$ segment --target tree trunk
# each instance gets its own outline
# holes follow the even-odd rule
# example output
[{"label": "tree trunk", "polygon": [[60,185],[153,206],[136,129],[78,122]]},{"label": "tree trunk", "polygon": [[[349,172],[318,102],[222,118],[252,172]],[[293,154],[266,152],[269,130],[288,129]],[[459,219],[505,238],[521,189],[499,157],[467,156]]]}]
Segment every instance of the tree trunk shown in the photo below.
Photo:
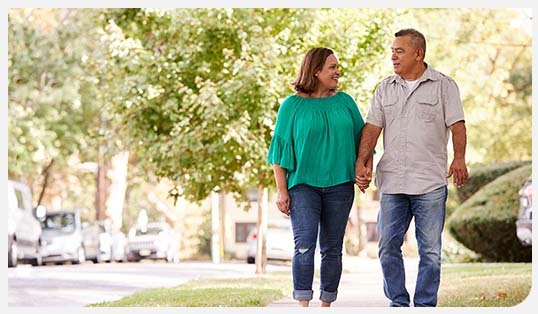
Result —
[{"label": "tree trunk", "polygon": [[44,180],[43,184],[38,201],[36,206],[41,205],[41,203],[45,194],[45,193],[48,183],[49,175],[50,177],[51,168],[54,162],[54,158],[53,160],[52,158],[50,162],[44,170]]},{"label": "tree trunk", "polygon": [[219,230],[219,224],[220,226],[219,219],[219,193],[212,191],[211,194],[211,254],[213,263],[220,263],[220,251]]},{"label": "tree trunk", "polygon": [[127,228],[124,229],[126,229],[131,228],[129,227],[133,225],[133,219],[132,214],[130,208],[130,200],[129,196],[132,190],[132,186],[128,184],[126,189],[125,198],[124,209],[122,213],[122,216],[125,220]]},{"label": "tree trunk", "polygon": [[96,210],[96,220],[101,220],[105,219],[106,215],[106,193],[107,189],[106,174],[107,167],[106,166],[106,162],[104,154],[103,149],[99,149],[98,162],[98,166],[96,178],[96,202],[95,206]]},{"label": "tree trunk", "polygon": [[219,251],[220,257],[223,261],[224,259],[225,246],[226,224],[226,193],[222,191],[221,191],[219,195]]},{"label": "tree trunk", "polygon": [[256,274],[262,274],[266,273],[267,258],[266,253],[266,235],[267,231],[268,209],[268,193],[267,189],[261,183],[258,187],[258,219],[257,224],[258,228],[257,237],[257,248],[255,261],[256,265]]},{"label": "tree trunk", "polygon": [[122,226],[122,214],[124,206],[127,184],[128,163],[129,157],[129,151],[124,151],[113,156],[111,160],[111,166],[107,173],[107,176],[110,181],[110,185],[108,191],[108,197],[106,203],[106,214],[104,218],[110,218],[112,221],[112,228],[119,231]]}]

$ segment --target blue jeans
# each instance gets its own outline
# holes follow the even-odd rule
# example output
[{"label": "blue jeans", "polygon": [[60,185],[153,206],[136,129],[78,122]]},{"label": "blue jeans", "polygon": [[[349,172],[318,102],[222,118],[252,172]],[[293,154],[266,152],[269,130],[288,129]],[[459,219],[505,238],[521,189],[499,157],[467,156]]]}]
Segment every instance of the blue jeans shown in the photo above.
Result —
[{"label": "blue jeans", "polygon": [[419,256],[419,264],[418,273],[413,301],[415,306],[437,306],[437,295],[440,282],[441,252],[441,236],[445,219],[447,192],[448,187],[444,186],[427,193],[418,195],[394,194],[381,194],[381,204],[377,220],[377,225],[379,237],[379,254],[384,280],[384,293],[391,301],[390,306],[409,306],[410,298],[405,286],[405,273],[401,248],[406,233],[412,218],[415,217],[415,235],[417,240]]},{"label": "blue jeans", "polygon": [[320,281],[320,300],[326,302],[332,302],[336,300],[342,269],[342,254],[343,238],[348,218],[354,199],[354,182],[348,182],[343,184],[325,188],[321,188],[300,184],[289,190],[291,202],[290,207],[290,215],[294,237],[295,250],[292,262],[293,283],[294,287],[293,296],[295,300],[305,301],[313,299],[313,292],[312,288],[314,272],[314,257],[319,228],[319,238],[321,258]]}]

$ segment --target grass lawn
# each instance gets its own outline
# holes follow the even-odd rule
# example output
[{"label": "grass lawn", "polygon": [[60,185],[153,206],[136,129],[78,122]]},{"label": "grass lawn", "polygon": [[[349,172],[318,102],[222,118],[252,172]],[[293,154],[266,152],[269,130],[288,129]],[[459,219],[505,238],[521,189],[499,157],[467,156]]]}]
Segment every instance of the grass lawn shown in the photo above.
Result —
[{"label": "grass lawn", "polygon": [[530,263],[475,263],[471,264],[447,264],[443,265],[442,275],[438,302],[438,306],[449,307],[507,307],[516,305],[522,302],[529,294],[532,282],[532,274],[531,270],[532,266]]},{"label": "grass lawn", "polygon": [[[173,288],[160,288],[143,290],[116,301],[98,303],[89,306],[104,307],[204,307],[263,307],[288,295],[292,290],[291,276],[289,272],[280,271],[246,278],[224,279],[203,279],[191,281]],[[443,264],[441,283],[439,292],[438,307],[509,307],[521,303],[527,296],[530,290],[532,282],[532,265],[528,263],[475,263],[471,264]],[[316,279],[320,275],[316,270]]]},{"label": "grass lawn", "polygon": [[113,302],[104,302],[90,305],[100,307],[200,307],[264,307],[269,304],[284,297],[292,288],[289,272],[274,272],[269,274],[246,278],[226,279],[201,279],[191,281],[173,288],[159,288],[147,289]]}]

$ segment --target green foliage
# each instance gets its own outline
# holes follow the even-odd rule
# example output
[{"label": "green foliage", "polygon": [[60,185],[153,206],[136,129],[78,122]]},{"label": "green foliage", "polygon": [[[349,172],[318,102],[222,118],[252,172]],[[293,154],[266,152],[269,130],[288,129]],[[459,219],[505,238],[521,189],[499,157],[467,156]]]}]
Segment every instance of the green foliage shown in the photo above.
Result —
[{"label": "green foliage", "polygon": [[469,176],[465,185],[461,188],[457,189],[457,195],[461,204],[465,201],[481,188],[498,177],[512,170],[531,163],[531,161],[517,161],[513,162],[508,162],[496,163],[492,165],[477,165],[469,167]]},{"label": "green foliage", "polygon": [[[171,195],[185,195],[191,200],[201,200],[213,189],[240,193],[251,187],[274,185],[270,165],[265,161],[268,146],[280,101],[292,92],[291,84],[304,52],[315,46],[328,46],[334,50],[341,64],[341,88],[355,98],[362,113],[366,114],[374,87],[383,78],[393,73],[390,67],[390,46],[395,30],[413,26],[424,32],[428,42],[427,61],[435,68],[453,77],[458,83],[463,100],[468,132],[467,158],[474,162],[494,162],[502,160],[528,160],[531,156],[531,84],[532,80],[531,35],[514,22],[530,23],[530,19],[524,20],[513,9],[345,9],[10,9],[8,19],[8,158],[10,178],[39,182],[42,170],[51,160],[55,159],[53,186],[78,175],[67,160],[95,161],[98,154],[112,155],[117,149],[128,149],[141,165],[141,173],[169,178],[179,186]],[[77,182],[79,192],[90,180],[85,178]],[[92,206],[89,197],[84,198],[84,207]],[[77,194],[74,189],[61,197]]]},{"label": "green foliage", "polygon": [[533,165],[526,165],[509,172],[486,185],[467,200],[454,212],[448,221],[447,225],[452,236],[468,248],[482,255],[486,260],[497,261],[531,261],[532,248],[522,247],[516,236],[516,228],[515,224],[519,210],[519,199],[518,192],[521,186],[531,173]]},{"label": "green foliage", "polygon": [[446,206],[447,216],[448,218],[455,210],[459,206],[481,188],[498,177],[514,169],[530,163],[530,161],[506,161],[508,162],[503,162],[485,165],[483,164],[474,164],[468,166],[469,172],[469,176],[465,185],[461,188],[456,188],[453,184],[449,184],[449,192]]},{"label": "green foliage", "polygon": [[[95,85],[96,79],[89,70],[84,62],[95,49],[97,30],[93,21],[97,18],[96,10],[55,9],[11,9],[9,13],[8,40],[8,88],[9,98],[8,113],[9,117],[8,132],[8,177],[28,182],[32,188],[36,199],[43,188],[43,170],[54,160],[45,194],[45,201],[53,195],[62,197],[62,206],[67,209],[78,208],[86,208],[93,212],[94,200],[94,179],[87,173],[73,167],[78,161],[96,160],[98,144],[106,134],[100,120],[102,116],[100,97],[100,92]],[[87,217],[96,216],[88,212]]]},{"label": "green foliage", "polygon": [[9,106],[8,147],[9,177],[20,178],[40,174],[42,168],[52,159],[61,164],[64,158],[85,144],[83,137],[85,126],[92,124],[91,117],[81,115],[87,108],[78,91],[83,88],[77,78],[82,75],[82,68],[78,65],[83,49],[78,45],[76,28],[81,27],[83,23],[75,17],[71,17],[68,10],[58,11],[11,9],[9,13],[8,80]]},{"label": "green foliage", "polygon": [[[102,44],[109,48],[108,65],[123,69],[116,77],[124,84],[122,100],[111,105],[121,119],[144,168],[160,177],[168,177],[179,187],[170,194],[175,197],[183,195],[193,202],[207,197],[212,190],[232,192],[239,194],[252,187],[273,185],[272,169],[266,161],[267,151],[280,100],[291,93],[290,85],[304,53],[313,46],[330,45],[340,58],[344,69],[358,78],[342,85],[352,94],[368,95],[370,91],[362,86],[362,78],[379,64],[376,58],[386,45],[386,35],[380,27],[390,16],[389,12],[368,10],[257,9],[178,9],[174,10],[116,10],[108,13],[111,22],[105,27],[106,35],[102,37]],[[337,32],[333,29],[335,18],[339,20]]]},{"label": "green foliage", "polygon": [[454,239],[449,232],[443,233],[441,263],[467,263],[482,262],[480,255],[470,250],[459,242]]},{"label": "green foliage", "polygon": [[458,190],[452,183],[449,178],[448,191],[448,193],[446,205],[446,217],[450,217],[452,214],[461,203],[458,196]]}]

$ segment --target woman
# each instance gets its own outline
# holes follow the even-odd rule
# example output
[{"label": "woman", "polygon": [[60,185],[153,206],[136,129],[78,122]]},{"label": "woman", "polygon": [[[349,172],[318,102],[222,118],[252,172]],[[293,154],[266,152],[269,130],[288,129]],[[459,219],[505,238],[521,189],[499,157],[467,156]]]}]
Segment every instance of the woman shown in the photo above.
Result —
[{"label": "woman", "polygon": [[354,180],[356,155],[364,122],[354,100],[346,93],[337,91],[340,73],[337,59],[332,50],[325,48],[313,48],[304,57],[297,77],[293,83],[296,93],[287,97],[283,102],[279,110],[274,133],[269,149],[268,160],[273,165],[277,188],[277,206],[280,211],[290,216],[294,235],[295,251],[292,262],[293,283],[294,287],[293,296],[301,306],[308,306],[313,297],[314,254],[317,240],[319,225],[319,238],[321,257],[320,280],[320,298],[322,307],[329,307],[336,299],[342,268],[342,246],[344,233],[349,214],[354,198]]}]

